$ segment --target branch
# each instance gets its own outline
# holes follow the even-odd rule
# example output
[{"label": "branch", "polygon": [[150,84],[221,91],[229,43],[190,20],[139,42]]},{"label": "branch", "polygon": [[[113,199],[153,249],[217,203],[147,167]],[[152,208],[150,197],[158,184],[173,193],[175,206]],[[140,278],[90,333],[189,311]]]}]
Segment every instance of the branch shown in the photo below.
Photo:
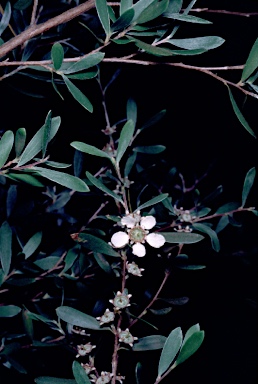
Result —
[{"label": "branch", "polygon": [[191,12],[198,12],[198,13],[202,12],[213,13],[226,14],[236,16],[248,17],[253,16],[258,16],[258,12],[252,12],[248,13],[242,12],[238,12],[223,10],[213,10],[206,8],[195,8],[191,9]]},{"label": "branch", "polygon": [[21,45],[32,38],[50,29],[59,25],[67,22],[71,20],[85,12],[95,7],[95,0],[88,0],[88,1],[65,12],[45,22],[38,25],[32,25],[23,32],[17,36],[13,38],[4,44],[0,48],[0,58],[2,57],[15,48]]}]

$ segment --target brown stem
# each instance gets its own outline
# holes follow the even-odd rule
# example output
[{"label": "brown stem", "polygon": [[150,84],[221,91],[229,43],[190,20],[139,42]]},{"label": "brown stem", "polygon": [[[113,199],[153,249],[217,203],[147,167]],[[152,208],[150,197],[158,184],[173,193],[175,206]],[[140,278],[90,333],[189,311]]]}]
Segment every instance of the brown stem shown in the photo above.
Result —
[{"label": "brown stem", "polygon": [[251,207],[247,208],[240,207],[240,208],[224,213],[219,214],[215,214],[194,219],[192,222],[195,223],[202,221],[208,220],[211,219],[218,217],[229,215],[238,212],[247,211],[251,211],[255,208]]},{"label": "brown stem", "polygon": [[71,20],[85,12],[91,9],[95,6],[95,0],[88,0],[88,1],[73,8],[45,22],[38,25],[32,25],[24,31],[7,42],[3,44],[0,48],[0,57],[2,57],[15,48],[21,45],[32,38],[50,29],[59,25],[67,22]]},{"label": "brown stem", "polygon": [[225,10],[213,10],[206,8],[195,8],[191,9],[191,12],[198,12],[198,13],[202,12],[213,13],[226,14],[236,16],[248,17],[253,16],[258,16],[258,12],[252,12],[248,13],[242,12],[229,11]]},{"label": "brown stem", "polygon": [[146,314],[146,312],[153,304],[157,299],[167,280],[171,272],[167,270],[165,271],[165,275],[161,284],[158,290],[155,295],[151,301],[145,308],[137,318],[132,321],[129,326],[129,328],[133,326],[138,320]]},{"label": "brown stem", "polygon": [[112,371],[113,377],[112,375],[112,380],[111,384],[116,384],[116,380],[118,364],[118,359],[119,341],[119,335],[118,328],[120,328],[122,320],[122,315],[120,315],[115,333],[114,349],[112,357]]},{"label": "brown stem", "polygon": [[36,22],[36,15],[38,4],[38,0],[34,0],[32,12],[31,16],[31,20],[30,25],[34,25]]}]

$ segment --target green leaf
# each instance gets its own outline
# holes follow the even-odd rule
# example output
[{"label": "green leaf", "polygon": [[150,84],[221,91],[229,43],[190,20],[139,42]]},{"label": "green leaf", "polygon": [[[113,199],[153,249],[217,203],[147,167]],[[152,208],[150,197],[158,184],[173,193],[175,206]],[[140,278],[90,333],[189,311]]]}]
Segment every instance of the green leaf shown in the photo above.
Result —
[{"label": "green leaf", "polygon": [[93,146],[77,141],[75,141],[70,144],[70,145],[77,150],[88,154],[100,157],[104,157],[109,159],[110,160],[111,158],[107,153]]},{"label": "green leaf", "polygon": [[252,47],[242,73],[241,82],[243,82],[257,69],[258,65],[258,37]]},{"label": "green leaf", "polygon": [[[63,163],[52,161],[47,161],[45,162],[44,163],[44,164],[50,166],[50,167],[59,168],[64,169],[62,168],[67,168],[71,166],[71,164]],[[34,159],[37,160],[37,158]]]},{"label": "green leaf", "polygon": [[142,367],[142,365],[139,361],[136,365],[135,369],[136,383],[137,384],[143,384],[145,382],[143,378]]},{"label": "green leaf", "polygon": [[179,13],[183,5],[183,0],[171,0],[169,3],[167,10],[167,13]]},{"label": "green leaf", "polygon": [[84,80],[91,79],[97,76],[98,72],[98,69],[94,70],[85,72],[77,73],[69,75],[66,76],[70,79]]},{"label": "green leaf", "polygon": [[23,248],[22,252],[25,254],[25,259],[26,259],[32,255],[36,250],[39,246],[42,240],[42,232],[38,232],[34,234],[25,245]]},{"label": "green leaf", "polygon": [[137,118],[137,105],[134,99],[130,98],[129,98],[127,102],[126,108],[127,120],[132,120],[134,124],[134,126],[136,126]]},{"label": "green leaf", "polygon": [[46,271],[51,269],[60,261],[60,257],[56,256],[50,256],[38,260],[34,262],[35,265]]},{"label": "green leaf", "polygon": [[108,9],[107,2],[106,0],[95,0],[96,8],[99,19],[106,34],[106,40],[108,41],[109,38],[111,34],[110,27],[110,22]]},{"label": "green leaf", "polygon": [[139,338],[139,340],[135,343],[133,347],[133,351],[140,351],[153,350],[162,349],[163,348],[166,341],[166,337],[161,335],[151,335],[145,337]]},{"label": "green leaf", "polygon": [[126,150],[130,143],[132,139],[134,132],[134,124],[132,120],[128,120],[124,125],[120,134],[119,141],[118,145],[116,158],[116,162],[119,163]]},{"label": "green leaf", "polygon": [[161,354],[159,362],[158,371],[158,377],[160,377],[165,373],[172,363],[176,356],[181,346],[182,342],[182,331],[180,327],[178,327],[172,331],[169,335],[166,341]]},{"label": "green leaf", "polygon": [[155,124],[163,118],[166,113],[166,110],[162,110],[156,114],[147,121],[140,129],[141,130],[145,129]]},{"label": "green leaf", "polygon": [[200,331],[200,327],[199,323],[198,323],[194,325],[189,328],[186,333],[184,337],[181,349],[182,349],[182,348],[186,342],[195,332],[199,332]]},{"label": "green leaf", "polygon": [[196,243],[204,239],[205,238],[201,235],[193,233],[175,232],[158,232],[163,235],[168,243],[190,244]]},{"label": "green leaf", "polygon": [[112,24],[111,29],[112,32],[118,32],[123,30],[129,26],[134,17],[134,11],[131,7],[131,9],[129,9],[125,12]]},{"label": "green leaf", "polygon": [[121,0],[120,3],[120,15],[121,15],[126,11],[132,7],[133,7],[133,0]]},{"label": "green leaf", "polygon": [[196,49],[190,50],[192,49],[187,50],[183,50],[183,49],[181,50],[171,50],[171,52],[173,55],[177,55],[190,56],[197,55],[207,52],[207,50],[205,49]]},{"label": "green leaf", "polygon": [[142,24],[150,21],[157,18],[165,12],[168,6],[169,2],[169,0],[164,0],[158,1],[160,0],[155,0],[147,7],[143,10],[139,16],[135,19],[137,23],[138,24]]},{"label": "green leaf", "polygon": [[216,227],[215,231],[217,234],[223,230],[229,223],[229,217],[227,214],[226,216],[222,216],[219,221]]},{"label": "green leaf", "polygon": [[177,268],[187,270],[196,270],[205,269],[206,267],[205,265],[201,265],[189,264],[190,265],[177,264]]},{"label": "green leaf", "polygon": [[105,54],[101,52],[98,52],[90,54],[77,62],[73,64],[64,70],[63,71],[64,74],[70,74],[82,71],[86,71],[85,70],[97,65],[102,61],[105,55]]},{"label": "green leaf", "polygon": [[73,374],[75,378],[77,384],[91,384],[91,382],[88,377],[84,369],[78,361],[73,361],[72,368]]},{"label": "green leaf", "polygon": [[42,376],[35,379],[35,383],[38,384],[76,384],[76,381],[72,379],[57,378],[53,377],[46,376]]},{"label": "green leaf", "polygon": [[147,52],[147,53],[152,54],[156,56],[172,56],[173,54],[173,53],[170,49],[157,47],[146,43],[134,38],[130,38],[135,44],[137,47]]},{"label": "green leaf", "polygon": [[127,177],[128,177],[135,162],[137,157],[137,153],[136,152],[134,153],[130,156],[128,158],[125,165],[124,172],[124,176]]},{"label": "green leaf", "polygon": [[78,88],[64,75],[62,75],[62,77],[69,91],[77,102],[83,106],[84,108],[90,112],[93,112],[93,107],[91,103],[87,97],[81,92],[79,88]]},{"label": "green leaf", "polygon": [[228,86],[229,95],[232,106],[235,113],[237,117],[240,122],[249,133],[255,138],[256,138],[256,136],[254,132],[251,128],[241,112],[237,104],[229,87]]},{"label": "green leaf", "polygon": [[105,328],[101,328],[99,322],[93,317],[73,308],[66,306],[61,306],[56,309],[57,316],[67,323],[84,328],[94,330],[106,330]]},{"label": "green leaf", "polygon": [[134,20],[133,18],[134,22],[140,15],[150,4],[155,2],[156,4],[156,0],[140,0],[134,4],[133,8],[135,13]]},{"label": "green leaf", "polygon": [[178,357],[175,363],[175,367],[176,366],[182,363],[197,351],[201,345],[204,339],[204,331],[197,331],[192,334],[184,343],[181,349]]},{"label": "green leaf", "polygon": [[40,167],[34,167],[32,169],[45,178],[50,180],[72,190],[79,192],[87,192],[90,190],[89,189],[86,183],[82,180],[77,177],[61,172],[44,168]]},{"label": "green leaf", "polygon": [[166,147],[162,145],[153,145],[151,146],[140,146],[133,148],[133,151],[140,153],[149,154],[158,154],[162,152],[166,149]]},{"label": "green leaf", "polygon": [[[28,162],[32,159],[41,151],[42,147],[43,137],[44,133],[45,125],[43,125],[30,141],[25,148],[25,149],[21,155],[20,159],[17,166],[21,166]],[[61,121],[60,117],[56,117],[51,119],[51,128],[49,136],[49,141],[53,139],[53,138],[56,134],[59,128]]]},{"label": "green leaf", "polygon": [[163,15],[164,17],[169,18],[180,21],[188,22],[192,23],[205,24],[211,24],[213,23],[209,21],[195,16],[186,15],[177,13],[165,12]]},{"label": "green leaf", "polygon": [[162,201],[168,197],[168,195],[166,192],[165,194],[161,194],[140,205],[136,210],[141,210],[150,206],[152,206]]},{"label": "green leaf", "polygon": [[110,265],[104,256],[100,253],[94,252],[94,257],[96,261],[102,270],[103,269],[106,273],[111,274],[113,270],[112,269]]},{"label": "green leaf", "polygon": [[2,266],[3,271],[5,275],[8,275],[10,269],[12,254],[12,230],[7,221],[5,221],[0,228],[0,258]]},{"label": "green leaf", "polygon": [[114,192],[112,191],[103,184],[102,182],[87,171],[86,174],[87,177],[93,185],[107,194],[117,200],[121,203],[123,204],[123,201],[121,197]]},{"label": "green leaf", "polygon": [[51,56],[55,70],[59,70],[62,65],[64,57],[64,51],[62,45],[58,42],[52,46],[51,52]]},{"label": "green leaf", "polygon": [[224,43],[225,40],[220,37],[216,36],[207,36],[203,37],[199,37],[182,39],[171,39],[167,41],[177,47],[185,49],[192,49],[190,50],[197,49],[203,49],[208,50],[216,48],[220,46]]},{"label": "green leaf", "polygon": [[32,4],[32,0],[19,0],[14,4],[14,8],[18,10],[23,10],[27,8]]},{"label": "green leaf", "polygon": [[2,168],[5,164],[9,156],[13,146],[14,140],[14,135],[12,131],[8,130],[3,135],[0,141],[0,168]]},{"label": "green leaf", "polygon": [[243,187],[242,196],[242,206],[243,208],[245,204],[250,191],[255,179],[256,171],[255,167],[253,167],[247,172],[244,183]]},{"label": "green leaf", "polygon": [[38,187],[44,187],[44,183],[43,185],[38,179],[33,176],[32,175],[21,172],[19,173],[13,173],[11,172],[5,175],[5,176],[15,181],[21,182],[19,181],[21,181],[33,186]]},{"label": "green leaf", "polygon": [[21,154],[24,148],[26,140],[26,129],[24,128],[20,128],[16,131],[15,138],[15,149],[16,157],[18,158]]},{"label": "green leaf", "polygon": [[149,309],[150,312],[154,315],[160,315],[158,316],[162,315],[161,316],[168,314],[170,311],[171,313],[172,307],[165,307],[167,308],[157,309]]},{"label": "green leaf", "polygon": [[217,252],[221,251],[220,250],[220,243],[217,235],[216,232],[207,225],[198,223],[194,223],[193,225],[192,223],[193,228],[194,228],[199,231],[205,233],[209,236],[211,240],[212,248]]},{"label": "green leaf", "polygon": [[52,111],[49,111],[46,118],[45,123],[43,127],[44,128],[43,131],[42,149],[42,158],[44,158],[46,154],[47,146],[49,142],[51,129],[52,113]]},{"label": "green leaf", "polygon": [[240,206],[240,204],[236,202],[229,202],[231,203],[227,203],[223,205],[219,208],[217,210],[215,213],[215,214],[219,214],[226,213],[233,211],[239,208]]},{"label": "green leaf", "polygon": [[17,314],[21,312],[21,308],[15,305],[2,305],[4,306],[0,306],[0,318],[13,317],[17,315]]},{"label": "green leaf", "polygon": [[90,234],[82,233],[80,233],[77,239],[78,242],[83,244],[84,247],[94,252],[98,253],[102,253],[110,256],[119,257],[120,255],[107,243],[103,240],[97,237]]},{"label": "green leaf", "polygon": [[4,31],[7,27],[9,23],[11,16],[11,6],[10,2],[7,2],[0,22],[0,37]]},{"label": "green leaf", "polygon": [[68,251],[66,255],[64,260],[65,264],[65,266],[63,270],[62,269],[62,274],[68,271],[72,266],[79,255],[80,249],[80,247],[77,243],[77,245],[70,249]]}]

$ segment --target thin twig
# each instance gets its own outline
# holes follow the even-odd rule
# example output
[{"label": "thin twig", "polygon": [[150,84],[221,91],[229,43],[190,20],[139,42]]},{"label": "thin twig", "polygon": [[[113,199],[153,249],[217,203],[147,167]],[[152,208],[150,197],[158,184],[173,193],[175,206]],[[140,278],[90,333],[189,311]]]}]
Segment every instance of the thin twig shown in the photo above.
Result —
[{"label": "thin twig", "polygon": [[214,13],[225,14],[235,16],[249,17],[254,16],[258,16],[258,12],[252,12],[248,13],[244,12],[239,12],[223,10],[214,10],[206,8],[193,8],[192,7],[191,12],[195,12],[199,13],[203,12],[210,13]]},{"label": "thin twig", "polygon": [[31,17],[30,25],[32,25],[36,24],[36,15],[38,4],[38,0],[34,0],[32,12]]},{"label": "thin twig", "polygon": [[10,40],[3,44],[0,48],[0,57],[2,57],[11,51],[15,48],[21,45],[32,38],[50,29],[59,25],[67,22],[71,20],[85,12],[95,7],[95,0],[88,0],[88,1],[67,11],[66,11],[59,15],[45,22],[38,25],[32,25],[24,31]]}]

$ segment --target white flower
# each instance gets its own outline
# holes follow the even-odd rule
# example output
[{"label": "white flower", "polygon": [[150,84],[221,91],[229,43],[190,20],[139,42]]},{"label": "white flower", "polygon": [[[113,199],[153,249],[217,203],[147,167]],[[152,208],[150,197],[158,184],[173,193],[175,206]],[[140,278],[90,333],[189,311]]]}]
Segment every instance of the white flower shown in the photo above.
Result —
[{"label": "white flower", "polygon": [[93,378],[89,380],[97,384],[106,384],[110,382],[112,378],[113,374],[109,372],[103,371],[102,371],[100,376],[98,377],[95,375],[90,375],[90,377]]},{"label": "white flower", "polygon": [[142,273],[141,272],[145,270],[143,268],[139,268],[137,264],[134,262],[130,263],[126,262],[126,267],[128,271],[128,273],[130,273],[134,275],[135,276],[141,277],[142,275]]},{"label": "white flower", "polygon": [[95,318],[100,321],[100,325],[101,325],[114,321],[115,317],[115,313],[110,311],[109,309],[106,309],[105,313],[100,317]]},{"label": "white flower", "polygon": [[119,310],[127,307],[131,305],[130,302],[130,298],[133,296],[130,294],[126,294],[124,291],[123,293],[119,291],[118,291],[114,299],[113,300],[109,300],[109,302],[113,304],[115,308],[115,310],[119,311]]},{"label": "white flower", "polygon": [[84,344],[78,345],[77,346],[78,355],[77,353],[76,358],[80,357],[81,356],[85,356],[91,352],[92,350],[93,349],[97,347],[95,345],[91,345],[90,341],[89,343],[82,345]]},{"label": "white flower", "polygon": [[153,228],[156,224],[156,219],[152,216],[148,216],[142,217],[138,214],[129,214],[121,219],[121,224],[124,225],[128,228],[127,233],[121,231],[117,232],[112,236],[111,241],[112,246],[116,248],[122,248],[129,243],[133,244],[132,247],[132,253],[137,256],[141,257],[145,256],[146,252],[145,246],[143,244],[145,241],[151,246],[155,248],[159,248],[164,245],[165,239],[163,235],[156,233],[151,233],[150,235],[148,230]]},{"label": "white flower", "polygon": [[119,328],[118,330],[119,340],[121,342],[128,344],[132,347],[135,340],[138,340],[138,338],[133,336],[129,331],[128,327],[127,329],[123,331]]}]

